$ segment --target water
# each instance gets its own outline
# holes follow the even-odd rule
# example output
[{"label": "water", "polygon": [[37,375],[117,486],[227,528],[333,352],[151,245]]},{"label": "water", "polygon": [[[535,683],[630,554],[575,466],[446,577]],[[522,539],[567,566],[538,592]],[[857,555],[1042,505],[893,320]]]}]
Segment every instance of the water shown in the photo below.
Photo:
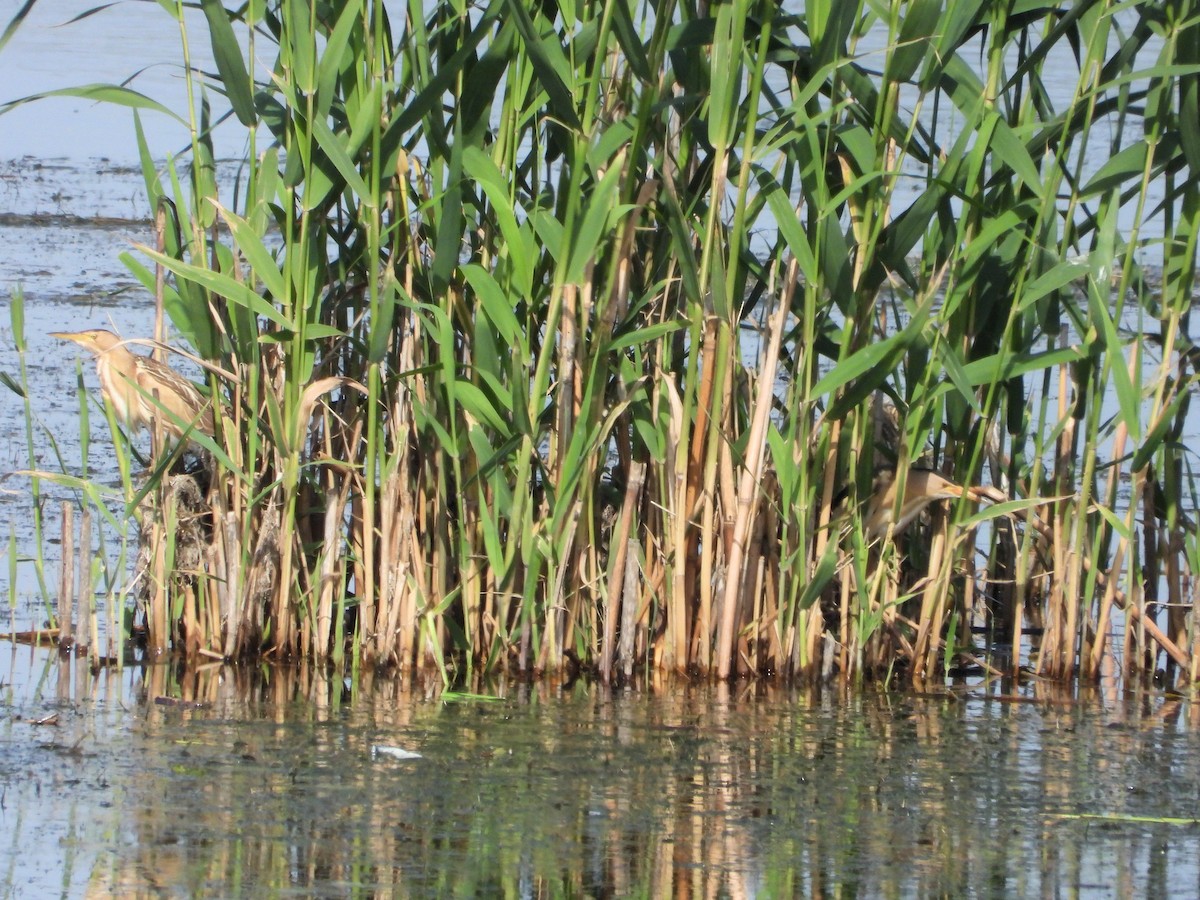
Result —
[{"label": "water", "polygon": [[[1004,695],[977,689],[926,697],[868,693],[848,698],[765,688],[671,685],[625,694],[587,685],[493,685],[496,700],[439,698],[435,690],[371,681],[355,690],[310,671],[213,668],[178,679],[165,667],[89,675],[38,651],[4,648],[0,661],[0,779],[0,883],[9,895],[310,896],[869,896],[1196,896],[1200,889],[1200,709],[1165,697],[1072,697],[1044,686]],[[422,757],[403,761],[371,750],[400,747]]]},{"label": "water", "polygon": [[[179,24],[155,4],[132,2],[103,5],[83,0],[60,0],[35,5],[16,35],[0,53],[0,103],[94,83],[122,84],[177,113],[187,109],[187,89],[182,69],[182,32]],[[0,160],[27,157],[52,164],[61,159],[92,160],[101,167],[115,163],[134,167],[138,161],[131,110],[117,105],[70,97],[51,97],[17,108],[0,119]],[[155,111],[143,111],[141,116],[150,146],[160,153],[178,153],[190,144],[187,124]],[[210,72],[214,67],[204,16],[197,6],[186,11],[183,18],[193,65]],[[216,154],[224,159],[241,153],[246,136],[233,127],[214,132]],[[5,3],[0,13],[1,27],[6,26],[21,4]],[[224,108],[221,97],[212,97],[218,109]],[[76,20],[93,9],[95,14]]]}]

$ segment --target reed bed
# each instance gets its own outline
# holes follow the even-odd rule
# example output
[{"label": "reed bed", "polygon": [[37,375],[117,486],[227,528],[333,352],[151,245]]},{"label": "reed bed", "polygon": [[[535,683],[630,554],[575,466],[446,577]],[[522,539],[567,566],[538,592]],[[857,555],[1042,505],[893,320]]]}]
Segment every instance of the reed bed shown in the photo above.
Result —
[{"label": "reed bed", "polygon": [[[1198,558],[1187,412],[1199,357],[1189,338],[1200,208],[1200,3],[1098,2],[1009,6],[950,1],[777,4],[774,0],[532,3],[526,0],[224,4],[202,0],[203,22],[174,3],[192,105],[165,111],[128,86],[82,89],[145,115],[178,115],[192,130],[191,153],[163,164],[137,128],[148,196],[162,215],[159,247],[143,246],[127,262],[201,360],[222,413],[196,473],[160,466],[125,499],[142,530],[142,617],[150,651],[225,658],[302,657],[345,665],[551,673],[584,666],[610,681],[659,670],[808,679],[902,677],[916,682],[971,671],[1092,679],[1109,670],[1194,681],[1200,661],[1193,574]],[[965,492],[963,500],[932,502],[902,528],[867,523],[902,518],[903,491],[886,512],[869,499],[883,470],[931,469]],[[237,185],[216,183],[213,129],[244,129],[247,150]],[[212,44],[215,72],[190,66],[196,41]]]}]

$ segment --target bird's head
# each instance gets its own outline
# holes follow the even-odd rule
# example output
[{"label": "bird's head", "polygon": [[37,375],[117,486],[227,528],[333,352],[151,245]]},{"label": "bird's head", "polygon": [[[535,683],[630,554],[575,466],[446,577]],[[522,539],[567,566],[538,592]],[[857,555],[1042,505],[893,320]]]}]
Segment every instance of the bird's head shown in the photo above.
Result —
[{"label": "bird's head", "polygon": [[98,355],[109,351],[123,343],[120,337],[110,331],[101,329],[92,329],[76,332],[51,332],[50,336],[59,339],[73,342]]}]

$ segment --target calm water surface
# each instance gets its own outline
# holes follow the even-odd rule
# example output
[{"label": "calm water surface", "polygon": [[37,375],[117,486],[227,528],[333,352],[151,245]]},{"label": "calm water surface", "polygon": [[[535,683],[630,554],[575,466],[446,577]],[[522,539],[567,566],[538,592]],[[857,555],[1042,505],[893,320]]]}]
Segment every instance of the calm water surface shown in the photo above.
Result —
[{"label": "calm water surface", "polygon": [[[434,689],[375,681],[355,688],[302,671],[214,668],[178,679],[164,666],[93,676],[46,653],[4,646],[0,674],[0,886],[11,896],[414,896],[603,897],[982,896],[1193,897],[1200,894],[1200,708],[1152,694],[1134,699],[1071,698],[1034,686],[1006,696],[983,687],[927,697],[872,693],[846,698],[743,686],[730,689],[679,685],[622,694],[593,686],[493,685],[494,700],[440,696]],[[400,761],[378,748],[400,748],[422,756]]]}]

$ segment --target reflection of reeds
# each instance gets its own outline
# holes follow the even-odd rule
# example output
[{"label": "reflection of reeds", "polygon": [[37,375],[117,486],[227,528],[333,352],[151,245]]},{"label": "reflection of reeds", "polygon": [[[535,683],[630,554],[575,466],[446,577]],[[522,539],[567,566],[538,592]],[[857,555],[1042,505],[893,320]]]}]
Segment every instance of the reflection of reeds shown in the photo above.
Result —
[{"label": "reflection of reeds", "polygon": [[[690,686],[665,679],[644,692],[501,678],[471,686],[501,699],[491,703],[459,695],[439,703],[419,702],[440,684],[369,673],[350,703],[343,679],[321,664],[289,667],[147,667],[138,692],[148,699],[136,729],[137,769],[116,768],[112,804],[95,812],[112,835],[92,874],[96,894],[129,893],[152,886],[165,893],[301,893],[399,896],[528,894],[535,896],[818,896],[850,884],[868,896],[968,895],[984,882],[1005,893],[1060,893],[1082,883],[1112,883],[1114,869],[1136,884],[1186,879],[1197,836],[1174,825],[1188,821],[1189,798],[1155,796],[1139,788],[1186,764],[1191,741],[1174,727],[1195,704],[1098,697],[1096,688],[1040,682],[1028,689],[905,695],[870,690],[844,694],[753,685]],[[379,739],[420,750],[422,759],[400,763],[370,751]],[[1083,833],[1085,815],[1104,815],[1111,827]],[[63,792],[74,803],[88,792]],[[1162,855],[1163,839],[1179,852]]]},{"label": "reflection of reeds", "polygon": [[[1191,674],[1197,644],[1188,589],[1198,549],[1187,519],[1186,414],[1195,356],[1186,336],[1200,219],[1193,116],[1178,109],[1197,74],[1181,33],[1162,39],[1153,4],[1133,4],[1120,32],[1109,18],[981,20],[978,5],[952,2],[940,16],[820,20],[765,1],[702,8],[661,3],[635,21],[623,4],[583,3],[574,22],[542,4],[495,4],[466,19],[445,3],[399,22],[364,0],[323,8],[272,3],[269,23],[205,3],[217,73],[189,77],[227,98],[252,148],[235,195],[214,182],[209,106],[192,108],[191,183],[155,166],[140,136],[150,199],[166,216],[159,246],[128,262],[206,364],[208,387],[222,402],[212,434],[193,437],[207,460],[186,508],[178,473],[155,467],[140,506],[146,565],[145,614],[150,647],[218,657],[307,657],[382,666],[555,671],[593,664],[605,680],[648,669],[739,675],[939,678],[962,664],[1094,679],[1108,666]],[[871,498],[879,463],[965,489]],[[1164,228],[1161,284],[1151,286],[1137,256],[1151,220]],[[1065,102],[1045,93],[1066,67],[1080,86]],[[1112,158],[1086,168],[1099,134],[1114,134]],[[1162,214],[1143,208],[1152,186],[1172,199]],[[1160,66],[1130,75],[1138,53],[1159,53]],[[1118,210],[1136,206],[1130,234],[1118,230]],[[1143,338],[1155,332],[1162,356],[1156,365]],[[885,38],[866,66],[860,46]]]}]

